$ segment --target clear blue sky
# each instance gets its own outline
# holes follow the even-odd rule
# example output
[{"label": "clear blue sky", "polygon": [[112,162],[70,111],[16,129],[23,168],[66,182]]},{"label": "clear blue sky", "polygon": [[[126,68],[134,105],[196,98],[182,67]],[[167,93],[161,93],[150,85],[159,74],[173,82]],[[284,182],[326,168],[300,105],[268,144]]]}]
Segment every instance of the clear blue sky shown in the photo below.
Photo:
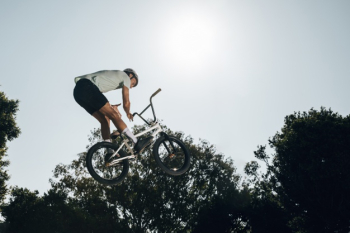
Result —
[{"label": "clear blue sky", "polygon": [[[233,159],[239,173],[243,174],[244,165],[254,159],[253,152],[259,144],[263,144],[283,126],[284,117],[296,111],[303,111],[324,106],[345,115],[349,115],[350,57],[350,1],[297,0],[237,1],[233,0],[121,1],[46,1],[42,0],[24,1],[0,1],[1,56],[0,90],[5,92],[9,98],[20,100],[17,122],[22,131],[19,138],[8,144],[10,184],[44,192],[50,187],[48,181],[55,166],[60,163],[68,164],[75,158],[77,153],[84,151],[90,130],[99,127],[99,123],[77,105],[73,99],[74,77],[100,70],[134,68],[140,75],[139,87],[131,90],[131,112],[142,110],[147,105],[150,94],[162,87],[162,91],[154,100],[157,115],[170,128],[192,136],[197,141],[202,138],[217,146],[218,151]],[[111,103],[121,103],[121,91],[106,93]],[[130,126],[143,123],[136,119]]]}]

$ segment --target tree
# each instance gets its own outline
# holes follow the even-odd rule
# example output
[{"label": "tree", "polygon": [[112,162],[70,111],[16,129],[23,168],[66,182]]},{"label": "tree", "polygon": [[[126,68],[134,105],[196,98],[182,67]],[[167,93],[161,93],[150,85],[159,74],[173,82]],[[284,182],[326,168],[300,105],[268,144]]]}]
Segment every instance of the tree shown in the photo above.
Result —
[{"label": "tree", "polygon": [[251,197],[248,189],[239,190],[239,191],[232,186],[229,186],[225,194],[221,196],[217,196],[209,203],[205,206],[200,211],[198,215],[198,222],[194,228],[192,233],[200,233],[225,232],[244,233],[249,232],[250,226],[248,223],[249,221],[247,213],[249,206]]},{"label": "tree", "polygon": [[11,100],[7,98],[4,92],[0,92],[0,207],[3,202],[8,189],[5,182],[10,178],[5,168],[9,165],[9,161],[5,159],[7,149],[6,145],[7,141],[10,141],[18,137],[20,133],[20,129],[17,127],[15,119],[16,119],[16,113],[18,110],[18,106],[19,100]]},{"label": "tree", "polygon": [[[59,164],[54,171],[54,178],[50,180],[52,187],[43,197],[39,196],[37,191],[32,192],[26,189],[16,187],[12,190],[10,201],[3,211],[7,232],[141,232],[244,232],[248,229],[247,220],[244,214],[244,209],[249,203],[249,193],[245,190],[241,190],[238,186],[240,178],[235,172],[232,160],[224,159],[223,155],[217,153],[214,146],[203,140],[198,145],[194,145],[191,137],[186,137],[181,133],[174,133],[167,129],[167,133],[182,139],[188,146],[192,156],[191,170],[179,177],[169,176],[160,170],[154,161],[150,150],[144,152],[137,162],[133,163],[128,176],[121,184],[112,187],[102,185],[91,178],[85,166],[85,152],[79,154],[77,159],[68,165]],[[100,130],[94,130],[90,139],[90,145],[94,144],[99,140]],[[138,126],[133,130],[137,132],[143,130],[145,126]]]},{"label": "tree", "polygon": [[[189,148],[192,156],[192,161],[190,170],[182,176],[176,177],[169,176],[159,169],[152,157],[150,150],[146,151],[137,162],[131,164],[129,175],[121,184],[112,187],[102,185],[93,180],[87,172],[85,165],[86,152],[79,154],[79,158],[68,165],[58,165],[53,173],[55,178],[50,181],[55,192],[62,192],[74,197],[74,201],[80,203],[87,203],[81,206],[95,218],[100,216],[101,211],[91,212],[90,205],[97,202],[107,203],[109,208],[114,211],[110,220],[117,225],[114,232],[122,231],[127,232],[190,232],[207,222],[202,220],[211,208],[215,208],[227,221],[225,232],[233,232],[232,229],[239,228],[243,229],[246,225],[241,209],[244,203],[249,203],[246,193],[242,193],[238,187],[239,177],[235,172],[232,160],[224,160],[222,155],[217,153],[214,147],[207,142],[202,140],[199,145],[194,145],[191,137],[185,137],[181,132],[174,133],[169,130],[166,132],[183,140]],[[229,199],[242,201],[223,210],[217,208],[218,203],[222,204]],[[98,131],[93,131],[90,140],[91,145],[100,140]],[[136,133],[143,130],[146,126],[137,126],[133,129]],[[218,227],[219,223],[212,222],[212,226]],[[106,218],[98,223],[106,223]]]},{"label": "tree", "polygon": [[115,230],[120,228],[113,221],[114,215],[117,215],[114,209],[110,209],[107,203],[97,199],[89,199],[89,202],[79,202],[67,196],[67,194],[58,191],[50,190],[41,197],[39,196],[37,191],[32,192],[27,189],[15,187],[11,192],[10,203],[4,207],[3,214],[6,220],[6,228],[1,232],[12,233],[21,232],[36,233],[57,232],[55,233],[73,232],[77,233],[110,232],[119,232]]},{"label": "tree", "polygon": [[[249,226],[251,227],[253,233],[267,233],[276,232],[291,233],[292,231],[288,226],[288,222],[291,220],[288,211],[286,211],[280,203],[279,199],[274,190],[275,186],[274,178],[271,174],[269,168],[266,174],[258,174],[259,164],[255,161],[246,164],[245,172],[250,178],[243,186],[250,191],[251,199],[251,203],[246,210],[246,214],[248,219]],[[259,152],[255,152],[256,155]]]},{"label": "tree", "polygon": [[[275,196],[272,200],[289,213],[289,225],[291,230],[299,232],[348,232],[350,225],[350,203],[349,199],[350,193],[350,175],[349,171],[350,165],[350,116],[344,117],[322,107],[320,111],[311,109],[309,112],[297,113],[287,116],[281,132],[277,132],[269,141],[270,146],[276,151],[271,157],[267,155],[265,146],[260,146],[255,154],[258,159],[266,162],[267,171],[263,176],[263,182],[254,182],[260,187],[256,188],[262,193],[265,192]],[[251,163],[246,169],[254,175],[254,168]]]}]

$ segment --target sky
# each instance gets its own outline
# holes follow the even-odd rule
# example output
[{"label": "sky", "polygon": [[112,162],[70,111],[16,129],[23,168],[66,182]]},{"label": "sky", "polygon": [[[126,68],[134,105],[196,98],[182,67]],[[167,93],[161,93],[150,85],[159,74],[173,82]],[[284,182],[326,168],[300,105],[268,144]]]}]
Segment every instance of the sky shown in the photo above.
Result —
[{"label": "sky", "polygon": [[[150,95],[158,89],[163,89],[154,99],[155,110],[158,118],[172,130],[182,132],[193,137],[196,143],[203,139],[216,146],[218,152],[233,160],[239,174],[244,175],[243,169],[246,163],[255,159],[253,153],[259,145],[268,145],[268,139],[283,127],[284,117],[295,112],[326,107],[344,116],[349,115],[350,55],[350,1],[294,0],[249,0],[245,1],[231,0],[188,0],[166,1],[154,0],[108,1],[74,0],[48,1],[40,0],[24,1],[16,0],[10,1],[0,0],[0,65],[1,69],[0,88],[10,99],[18,99],[20,103],[16,121],[22,132],[18,138],[8,143],[8,158],[11,163],[7,169],[11,177],[7,184],[40,191],[41,195],[50,188],[49,179],[53,177],[53,170],[58,163],[68,164],[85,150],[91,130],[99,127],[99,123],[75,102],[73,97],[74,77],[102,70],[121,70],[132,67],[139,73],[139,85],[130,91],[131,112],[140,112],[147,106]],[[122,103],[121,90],[105,93],[111,104]],[[128,127],[143,123],[136,117],[133,123],[126,120]]]}]

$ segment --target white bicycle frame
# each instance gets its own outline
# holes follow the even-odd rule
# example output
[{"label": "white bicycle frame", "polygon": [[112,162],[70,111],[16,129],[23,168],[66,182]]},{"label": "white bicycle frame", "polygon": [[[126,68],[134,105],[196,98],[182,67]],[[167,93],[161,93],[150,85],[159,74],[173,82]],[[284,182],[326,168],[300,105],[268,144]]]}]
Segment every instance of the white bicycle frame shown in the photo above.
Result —
[{"label": "white bicycle frame", "polygon": [[[159,122],[157,122],[152,102],[152,98],[162,90],[158,89],[150,98],[150,105],[149,105],[139,114],[134,112],[133,116],[137,115],[149,125],[150,125],[150,128],[142,132],[141,132],[134,136],[137,138],[149,132],[154,131],[152,134],[153,138],[151,143],[151,147],[155,141],[157,135],[163,131],[161,127]],[[114,165],[125,159],[135,159],[138,157],[134,154],[134,150],[133,150],[130,145],[130,141],[126,138],[124,138],[123,142],[120,146],[113,154],[111,157],[117,156],[118,152],[125,146],[126,146],[128,154],[130,154],[130,155],[117,159],[113,160],[109,165],[110,166]],[[141,115],[151,106],[154,118],[154,119],[152,123],[147,122]]]},{"label": "white bicycle frame", "polygon": [[[130,145],[130,141],[126,138],[124,138],[123,142],[120,146],[111,157],[117,156],[117,155],[121,149],[125,146],[127,149],[129,156],[127,156],[114,160],[110,163],[110,166],[114,165],[118,163],[123,160],[128,159],[136,159],[136,155],[134,154],[134,150],[132,149]],[[148,129],[135,135],[136,139],[137,138],[145,134],[154,130],[151,135],[153,138],[151,145],[152,146],[155,141],[156,136],[161,132],[163,132],[163,131],[159,123],[158,122],[156,123]]]}]

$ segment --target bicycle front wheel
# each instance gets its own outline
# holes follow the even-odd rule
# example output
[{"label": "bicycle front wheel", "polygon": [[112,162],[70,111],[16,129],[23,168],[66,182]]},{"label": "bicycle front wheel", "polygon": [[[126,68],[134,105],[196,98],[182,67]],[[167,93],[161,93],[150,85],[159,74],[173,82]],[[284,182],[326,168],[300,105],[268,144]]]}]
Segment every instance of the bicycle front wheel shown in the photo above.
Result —
[{"label": "bicycle front wheel", "polygon": [[[109,185],[114,185],[119,183],[123,181],[127,174],[128,173],[129,165],[128,159],[123,160],[119,163],[115,165],[109,166],[105,165],[104,157],[107,153],[108,148],[115,150],[119,147],[115,144],[107,142],[99,142],[93,146],[88,150],[86,158],[86,162],[87,168],[92,177],[97,181],[102,184]],[[120,150],[118,154],[122,157],[127,156],[127,155],[124,151]]]},{"label": "bicycle front wheel", "polygon": [[153,154],[157,163],[161,169],[165,172],[170,175],[177,176],[181,175],[189,169],[190,165],[190,160],[191,160],[189,151],[183,142],[177,138],[172,136],[162,137],[158,138],[153,147]]}]

